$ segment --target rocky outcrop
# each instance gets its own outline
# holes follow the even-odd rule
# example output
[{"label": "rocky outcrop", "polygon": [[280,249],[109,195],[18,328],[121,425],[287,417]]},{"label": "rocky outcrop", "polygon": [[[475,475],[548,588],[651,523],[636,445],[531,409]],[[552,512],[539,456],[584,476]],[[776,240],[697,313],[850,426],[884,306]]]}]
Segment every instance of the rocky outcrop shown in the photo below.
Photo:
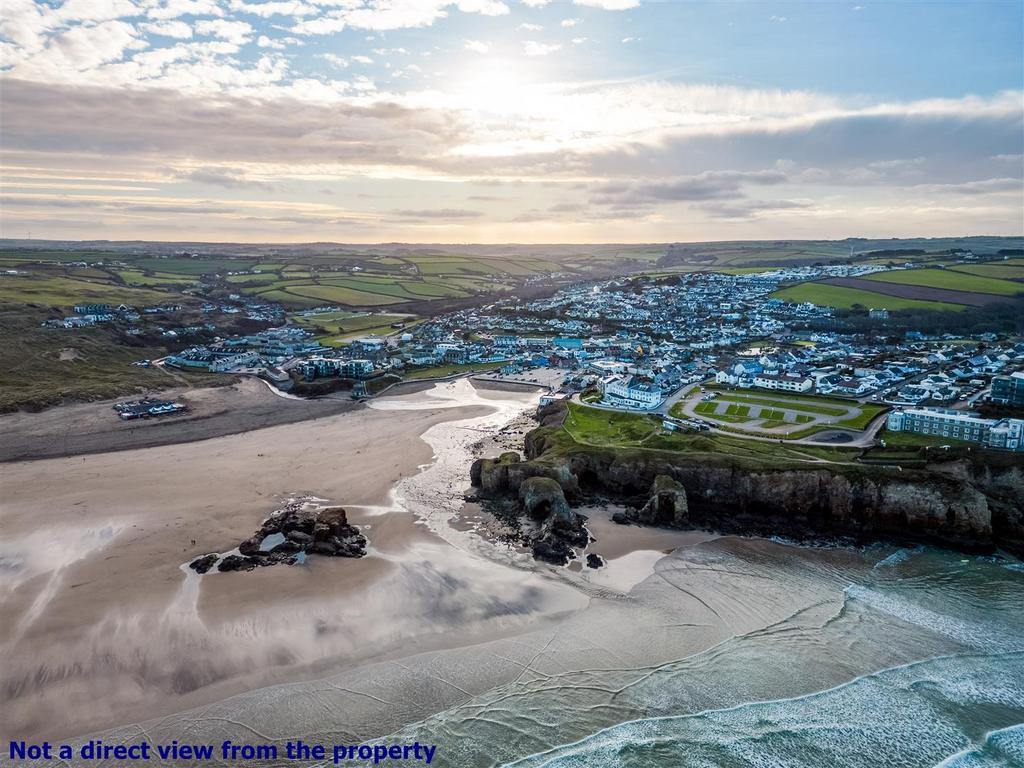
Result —
[{"label": "rocky outcrop", "polygon": [[864,541],[882,538],[936,543],[972,551],[989,551],[999,548],[1024,555],[1024,464],[1018,456],[976,458],[962,457],[917,468],[876,466],[851,463],[805,464],[777,467],[738,460],[719,453],[676,453],[655,450],[609,449],[557,442],[554,428],[539,428],[525,436],[525,459],[480,463],[476,477],[481,498],[518,495],[521,484],[531,476],[555,479],[570,502],[589,496],[601,496],[637,509],[616,521],[696,527],[722,531],[810,539],[842,536]]},{"label": "rocky outcrop", "polygon": [[550,517],[570,515],[570,510],[562,489],[555,480],[545,477],[537,476],[529,478],[521,483],[518,490],[519,499],[523,510],[527,515],[536,520],[544,520]]},{"label": "rocky outcrop", "polygon": [[679,482],[667,475],[658,475],[653,482],[647,502],[633,515],[637,521],[646,525],[676,527],[684,527],[688,522],[688,504],[685,490]]},{"label": "rocky outcrop", "polygon": [[531,476],[520,483],[518,493],[521,509],[531,519],[540,524],[533,538],[533,553],[536,558],[562,565],[576,557],[574,547],[583,548],[589,543],[589,536],[584,525],[585,518],[572,510],[569,506],[559,483],[549,477]]},{"label": "rocky outcrop", "polygon": [[273,513],[254,535],[240,543],[237,555],[231,554],[222,558],[216,554],[207,554],[190,563],[190,567],[198,573],[205,573],[216,564],[219,571],[248,571],[257,567],[274,565],[279,563],[294,564],[307,555],[318,555],[336,557],[361,557],[365,554],[366,540],[356,527],[348,524],[346,511],[340,507],[313,509],[304,501],[296,501]]},{"label": "rocky outcrop", "polygon": [[209,569],[214,566],[221,557],[215,553],[210,553],[194,560],[190,565],[191,568],[200,574],[206,573]]}]

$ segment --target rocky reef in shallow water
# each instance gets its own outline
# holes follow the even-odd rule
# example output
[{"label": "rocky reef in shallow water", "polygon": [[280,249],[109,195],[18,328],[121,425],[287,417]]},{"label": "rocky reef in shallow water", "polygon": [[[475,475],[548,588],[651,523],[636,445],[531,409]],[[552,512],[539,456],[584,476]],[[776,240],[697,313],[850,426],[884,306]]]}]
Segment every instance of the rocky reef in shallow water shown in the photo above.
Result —
[{"label": "rocky reef in shallow water", "polygon": [[257,532],[239,544],[238,553],[222,557],[214,552],[193,560],[189,566],[201,575],[215,566],[220,571],[247,571],[280,563],[294,564],[308,555],[357,558],[365,555],[366,539],[355,526],[348,523],[346,511],[342,507],[312,508],[305,500],[290,503],[267,518]]},{"label": "rocky reef in shallow water", "polygon": [[865,541],[884,539],[933,543],[969,551],[1005,551],[1024,556],[1024,462],[1013,456],[962,457],[917,468],[873,466],[851,462],[774,465],[744,462],[723,454],[690,454],[659,450],[604,448],[567,441],[556,426],[538,427],[525,437],[525,459],[512,452],[497,459],[478,459],[471,468],[471,479],[480,499],[518,498],[521,487],[533,478],[545,478],[558,485],[569,505],[598,498],[625,505],[628,510],[615,516],[616,522],[716,530],[728,533],[783,536],[804,540],[838,538]]}]

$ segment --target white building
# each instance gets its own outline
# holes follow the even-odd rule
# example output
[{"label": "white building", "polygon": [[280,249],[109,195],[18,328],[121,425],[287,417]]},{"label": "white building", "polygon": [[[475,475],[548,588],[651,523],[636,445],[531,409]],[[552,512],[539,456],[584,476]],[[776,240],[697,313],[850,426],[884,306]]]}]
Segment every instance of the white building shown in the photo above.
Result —
[{"label": "white building", "polygon": [[766,389],[794,392],[805,392],[810,391],[813,385],[813,381],[808,377],[785,374],[769,374],[763,373],[754,378],[754,386]]},{"label": "white building", "polygon": [[913,407],[892,411],[887,418],[887,428],[893,431],[911,432],[956,440],[978,443],[986,447],[1018,451],[1024,451],[1024,419],[986,419],[973,412],[937,407]]},{"label": "white building", "polygon": [[658,406],[664,398],[662,390],[654,384],[647,382],[639,382],[631,376],[612,376],[603,381],[604,404],[620,407],[649,410]]}]

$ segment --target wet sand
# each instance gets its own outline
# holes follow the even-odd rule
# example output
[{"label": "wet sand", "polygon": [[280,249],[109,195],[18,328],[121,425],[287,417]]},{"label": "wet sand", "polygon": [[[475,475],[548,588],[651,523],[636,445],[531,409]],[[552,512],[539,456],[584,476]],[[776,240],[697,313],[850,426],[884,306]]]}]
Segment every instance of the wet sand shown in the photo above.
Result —
[{"label": "wet sand", "polygon": [[[934,730],[931,692],[920,703],[903,695],[949,679],[947,733],[938,743],[925,732],[898,743],[917,752],[907,765],[933,765],[983,733],[1024,720],[1024,695],[1019,684],[1024,634],[1018,607],[1022,573],[989,558],[967,560],[925,550],[810,548],[764,540],[614,525],[610,508],[585,509],[605,569],[538,565],[522,550],[497,545],[462,499],[472,455],[518,445],[536,394],[477,390],[461,379],[405,396],[381,399],[349,414],[190,444],[9,465],[3,479],[0,609],[0,690],[4,738],[100,736],[106,743],[192,741],[359,743],[365,741],[438,743],[437,765],[465,768],[501,765],[674,765],[706,748],[706,764],[748,764],[776,736],[781,750],[803,738],[808,759],[781,763],[818,766],[830,743],[846,737],[850,712],[858,713],[857,739],[842,756],[884,765],[885,748],[922,725]],[[369,556],[360,560],[310,559],[308,566],[198,576],[179,567],[198,553],[230,549],[285,498],[304,493],[347,507],[370,540]],[[803,698],[847,687],[857,701]],[[889,689],[873,680],[895,668],[903,680]],[[954,719],[977,711],[977,723]],[[761,716],[758,701],[777,708]]]},{"label": "wet sand", "polygon": [[[448,584],[491,578],[480,558],[466,558],[393,502],[392,487],[431,462],[433,450],[420,436],[434,424],[478,418],[496,411],[465,382],[454,399],[430,399],[423,393],[380,400],[388,412],[365,407],[347,414],[185,444],[11,464],[4,468],[0,600],[0,651],[3,655],[4,735],[62,737],[180,710],[273,682],[299,679],[392,653],[415,637],[418,651],[501,630],[502,606],[473,600]],[[370,540],[370,556],[357,560],[310,558],[306,566],[277,566],[246,573],[213,573],[200,577],[180,567],[202,553],[230,551],[285,499],[304,493],[346,507]],[[545,593],[515,573],[506,595],[514,602],[518,590],[538,590],[523,614],[568,609],[579,602]],[[501,395],[504,410],[527,408],[532,397]],[[456,503],[466,482],[442,490]],[[454,629],[465,629],[461,637],[442,637]]]},{"label": "wet sand", "polygon": [[204,440],[284,424],[317,419],[349,411],[361,407],[344,394],[305,401],[272,390],[263,380],[247,377],[229,386],[210,388],[181,388],[162,391],[155,395],[161,399],[175,399],[189,406],[189,411],[180,415],[131,421],[122,421],[110,407],[115,403],[137,398],[125,397],[98,402],[59,406],[40,413],[17,413],[0,416],[0,463],[128,450]]}]

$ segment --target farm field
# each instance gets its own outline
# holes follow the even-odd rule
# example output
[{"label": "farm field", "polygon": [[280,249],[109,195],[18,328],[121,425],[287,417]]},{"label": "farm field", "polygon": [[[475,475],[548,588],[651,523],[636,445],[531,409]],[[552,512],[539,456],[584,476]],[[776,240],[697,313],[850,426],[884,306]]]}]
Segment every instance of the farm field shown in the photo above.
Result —
[{"label": "farm field", "polygon": [[0,278],[0,303],[35,304],[62,308],[69,311],[72,306],[79,303],[97,303],[126,304],[135,306],[163,303],[174,298],[176,294],[156,291],[150,288],[134,288],[118,284],[111,279],[106,282],[69,277],[38,274]]},{"label": "farm field", "polygon": [[820,283],[856,289],[893,297],[970,306],[980,306],[1006,300],[1011,297],[997,294],[962,291],[926,286],[885,281],[875,281],[859,278],[831,278]]},{"label": "farm field", "polygon": [[1024,286],[1005,280],[968,273],[958,270],[928,268],[924,269],[898,270],[876,273],[862,279],[872,282],[893,283],[908,286],[919,286],[966,292],[981,293],[1009,296],[1024,292]]},{"label": "farm field", "polygon": [[[1018,265],[1008,262],[1004,262],[970,265],[964,264],[950,265],[947,270],[975,275],[983,277],[1024,281],[1024,263]],[[1024,290],[1024,284],[1021,289]]]},{"label": "farm field", "polygon": [[795,303],[806,302],[843,309],[850,309],[857,305],[870,308],[877,308],[893,310],[910,309],[962,311],[967,305],[947,302],[913,299],[888,295],[877,292],[821,282],[807,282],[785,288],[773,293],[772,297]]}]

